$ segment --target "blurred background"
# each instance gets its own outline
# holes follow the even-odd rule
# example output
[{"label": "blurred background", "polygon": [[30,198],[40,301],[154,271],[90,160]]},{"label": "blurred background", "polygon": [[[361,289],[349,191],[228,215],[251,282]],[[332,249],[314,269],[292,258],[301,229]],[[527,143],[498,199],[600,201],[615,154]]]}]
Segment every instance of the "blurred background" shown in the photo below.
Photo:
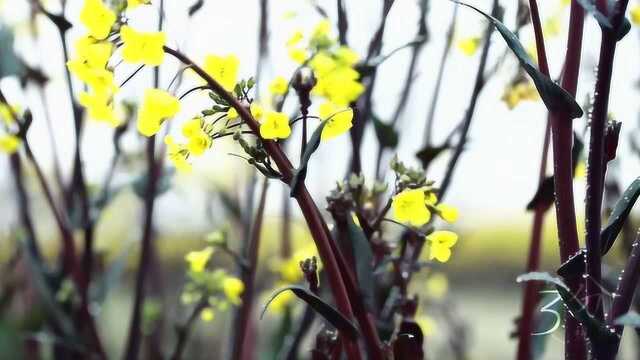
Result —
[{"label": "blurred background", "polygon": [[[461,235],[450,262],[437,269],[448,277],[448,292],[439,301],[448,302],[464,326],[471,359],[506,359],[514,356],[516,341],[509,338],[520,310],[521,285],[514,281],[524,270],[533,215],[524,208],[535,192],[547,111],[541,101],[523,101],[511,109],[501,99],[519,67],[515,58],[509,54],[480,94],[468,140],[445,202],[459,208],[461,216],[453,228]],[[230,141],[215,143],[213,151],[195,161],[192,174],[175,174],[171,188],[157,199],[155,229],[161,269],[150,281],[165,289],[164,307],[169,321],[185,316],[177,298],[184,280],[184,254],[202,248],[205,235],[230,223],[217,194],[222,191],[242,199],[251,169],[242,161],[227,154],[235,149]],[[29,3],[25,0],[0,0],[1,22],[15,30],[15,49],[28,63],[41,68],[51,80],[45,88],[53,123],[53,137],[42,119],[44,108],[35,89],[22,90],[15,78],[4,78],[0,84],[7,97],[31,107],[35,120],[29,134],[33,149],[47,173],[51,175],[53,160],[50,145],[53,138],[61,164],[72,164],[74,140],[70,106],[65,96],[64,63],[57,34],[44,16],[36,21],[37,36],[33,37]],[[241,60],[241,77],[250,77],[256,72],[258,0],[206,0],[202,9],[190,20],[186,14],[190,1],[167,0],[165,27],[169,43],[200,63],[206,54],[236,54]],[[126,258],[123,274],[99,310],[100,328],[106,335],[107,348],[117,357],[124,344],[124,332],[129,322],[132,284],[141,234],[142,202],[130,188],[119,192],[97,222],[96,247],[105,266]],[[415,154],[422,146],[425,122],[454,5],[447,0],[430,1],[427,18],[429,39],[422,50],[409,103],[399,122],[400,140],[396,152],[401,161],[418,166]],[[480,51],[465,51],[464,41],[482,37],[487,22],[468,9],[460,8],[435,118],[433,138],[437,142],[445,138],[464,115],[472,88]],[[639,131],[638,61],[640,50],[637,25],[618,47],[609,110],[612,117],[623,123],[618,156],[609,172],[625,187],[640,173],[640,159],[630,144]],[[297,65],[288,58],[285,42],[296,29],[310,30],[321,18],[315,6],[323,7],[334,22],[336,18],[334,1],[274,0],[269,2],[269,55],[261,70],[261,92],[275,75],[289,78]],[[308,174],[310,191],[322,209],[326,206],[325,197],[346,174],[351,147],[348,136],[342,136],[319,148]],[[411,50],[401,49],[388,58],[379,70],[373,110],[381,119],[389,120],[399,99]],[[108,170],[112,152],[110,127],[87,121],[82,149],[89,186],[98,186]],[[560,74],[566,43],[568,8],[563,0],[538,1],[546,28],[547,51],[553,76]],[[381,1],[347,0],[349,45],[362,56],[380,20]],[[416,0],[397,0],[388,17],[382,53],[387,54],[413,40],[420,15]],[[284,186],[273,181],[269,189],[260,258],[264,268],[258,272],[268,279],[270,258],[276,256],[283,203],[286,199]],[[19,220],[7,160],[0,160],[0,249],[0,260],[7,261],[14,245],[10,234]],[[587,104],[594,87],[594,69],[597,59],[600,31],[591,17],[586,21],[581,72],[576,100]],[[198,336],[191,342],[193,358],[212,358],[203,354],[224,349],[230,318],[226,315],[198,325]],[[437,359],[454,358],[448,346],[445,314],[424,310],[434,320],[427,341],[428,354],[438,354]],[[53,220],[41,196],[33,200],[39,238],[50,257],[57,253]],[[542,270],[555,271],[559,261],[553,209],[547,213],[544,229]],[[372,126],[367,129],[363,146],[363,172],[368,182],[373,178],[377,144]],[[142,71],[117,96],[136,101],[150,84],[151,71]],[[144,6],[129,13],[130,21],[141,29],[154,30],[157,13]],[[114,185],[129,183],[140,167],[141,160],[133,157],[115,174]],[[187,97],[176,120],[184,121],[198,112],[207,97]],[[561,359],[562,333],[558,331],[548,336],[546,359]],[[303,246],[312,241],[294,204],[296,244]],[[577,212],[582,219],[585,182],[579,170],[574,184]],[[440,182],[450,154],[443,155],[429,168],[428,179]],[[502,39],[493,34],[488,63],[495,64],[506,51]],[[161,84],[168,85],[179,67],[171,58],[161,68]],[[143,144],[133,132],[124,136],[125,151],[140,154]],[[503,1],[505,23],[513,29],[517,1]],[[521,42],[528,48],[533,47],[533,33],[529,24],[520,31]],[[67,19],[77,19],[82,1],[69,0]],[[256,324],[260,333],[276,326],[271,314]],[[136,66],[119,65],[115,77],[123,80]],[[620,267],[623,257],[615,251],[607,257],[613,268]],[[51,12],[59,10],[58,0],[42,1]],[[587,117],[575,121],[575,130],[583,134]],[[488,11],[490,0],[468,2]],[[82,35],[81,25],[69,32],[70,39]],[[221,266],[231,265],[228,257],[215,255]],[[29,188],[36,195],[39,189],[30,175]],[[634,358],[626,347],[620,359]],[[413,285],[418,293],[422,284],[418,278]],[[388,165],[392,155],[385,154],[383,166]],[[297,106],[292,97],[284,108]],[[297,144],[290,144],[291,153],[298,153]],[[71,168],[63,168],[63,176],[69,176]],[[266,296],[271,287],[259,289]],[[631,334],[626,345],[636,341]],[[386,181],[394,181],[390,171]],[[269,338],[259,338],[267,345]]]}]

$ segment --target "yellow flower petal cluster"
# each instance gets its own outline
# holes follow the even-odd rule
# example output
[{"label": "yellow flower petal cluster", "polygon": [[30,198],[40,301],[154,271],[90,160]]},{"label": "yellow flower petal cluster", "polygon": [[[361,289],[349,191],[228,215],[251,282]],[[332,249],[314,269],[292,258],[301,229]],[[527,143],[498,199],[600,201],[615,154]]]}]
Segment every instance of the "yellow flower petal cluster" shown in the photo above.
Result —
[{"label": "yellow flower petal cluster", "polygon": [[458,235],[453,232],[444,230],[446,231],[436,231],[426,236],[426,239],[429,243],[429,259],[431,260],[435,259],[443,263],[449,261],[451,254],[451,249],[456,243],[458,239]]},{"label": "yellow flower petal cluster", "polygon": [[504,101],[507,106],[510,110],[514,109],[520,102],[529,100],[531,101],[535,101],[539,99],[539,95],[537,90],[533,84],[527,80],[523,80],[511,85],[506,88],[501,100]]},{"label": "yellow flower petal cluster", "polygon": [[291,129],[289,123],[289,119],[287,115],[281,112],[271,111],[267,111],[265,115],[264,114],[264,119],[260,125],[260,135],[265,139],[284,139],[289,137],[291,133]]},{"label": "yellow flower petal cluster", "polygon": [[272,94],[277,95],[283,95],[287,92],[288,86],[288,80],[281,76],[277,76],[277,77],[273,79],[271,83],[269,85],[269,90]]},{"label": "yellow flower petal cluster", "polygon": [[397,221],[414,226],[419,227],[427,223],[431,219],[431,214],[427,207],[425,193],[424,189],[406,189],[394,196],[392,200],[392,208]]},{"label": "yellow flower petal cluster", "polygon": [[206,307],[208,308],[203,309],[200,315],[201,319],[206,322],[210,322],[214,320],[215,316],[215,313],[211,307]]},{"label": "yellow flower petal cluster", "polygon": [[91,119],[109,124],[113,127],[115,127],[119,125],[121,121],[116,114],[110,98],[104,96],[104,93],[98,92],[88,93],[83,91],[79,96],[79,103],[88,110],[88,115]]},{"label": "yellow flower petal cluster", "polygon": [[240,295],[244,292],[245,288],[244,284],[241,280],[234,277],[226,277],[222,283],[222,288],[225,295],[230,302],[235,305],[240,305],[241,301]]},{"label": "yellow flower petal cluster", "polygon": [[163,48],[166,42],[166,34],[162,32],[140,32],[125,24],[120,30],[120,36],[123,42],[122,53],[123,60],[128,63],[141,64],[152,66],[157,66],[163,63],[165,54]]},{"label": "yellow flower petal cluster", "polygon": [[178,99],[167,92],[159,89],[147,89],[144,95],[143,102],[138,113],[137,126],[139,132],[145,136],[149,137],[155,135],[160,129],[160,127],[166,118],[169,118],[177,114],[180,109],[180,103]]},{"label": "yellow flower petal cluster", "polygon": [[21,140],[17,136],[10,134],[0,135],[0,151],[1,151],[7,154],[12,154],[16,152],[21,144]]},{"label": "yellow flower petal cluster", "polygon": [[469,56],[474,55],[477,51],[481,42],[481,38],[477,36],[472,36],[470,37],[462,38],[457,41],[457,47],[464,55]]},{"label": "yellow flower petal cluster", "polygon": [[326,141],[338,136],[348,131],[352,127],[353,115],[353,111],[352,109],[339,106],[331,102],[325,102],[319,106],[319,115],[326,123],[322,131],[321,140]]},{"label": "yellow flower petal cluster", "polygon": [[459,217],[459,213],[457,209],[455,207],[445,204],[439,204],[435,206],[435,207],[437,214],[444,220],[449,223],[453,223],[456,222]]},{"label": "yellow flower petal cluster", "polygon": [[237,82],[240,62],[238,58],[234,55],[223,56],[209,55],[205,57],[203,69],[226,90],[232,92]]},{"label": "yellow flower petal cluster", "polygon": [[187,145],[187,150],[191,153],[197,156],[202,155],[211,145],[211,139],[209,135],[204,131],[203,126],[203,118],[197,117],[183,124],[182,132],[185,138],[188,140]]},{"label": "yellow flower petal cluster", "polygon": [[177,170],[182,173],[187,173],[191,171],[192,167],[188,161],[189,153],[185,145],[176,143],[174,139],[171,135],[167,135],[164,140],[167,147],[168,158]]},{"label": "yellow flower petal cluster", "polygon": [[8,126],[14,123],[15,120],[13,114],[16,114],[16,116],[19,116],[20,112],[21,112],[19,107],[15,105],[12,105],[0,104],[0,120],[2,121]]},{"label": "yellow flower petal cluster", "polygon": [[326,52],[320,52],[310,61],[309,66],[312,68],[317,79],[317,83],[313,89],[312,94],[324,97],[336,104],[342,106],[346,106],[357,99],[364,92],[364,86],[359,82],[360,74],[352,66],[349,62],[354,61],[348,57],[343,60],[337,60],[330,54]]},{"label": "yellow flower petal cluster", "polygon": [[204,271],[214,251],[214,247],[208,246],[202,250],[189,252],[185,257],[185,259],[189,266],[189,270],[194,273],[200,273]]},{"label": "yellow flower petal cluster", "polygon": [[116,14],[106,5],[100,0],[85,0],[84,5],[80,13],[80,20],[87,29],[91,36],[97,39],[104,39],[109,35],[116,20]]},{"label": "yellow flower petal cluster", "polygon": [[630,12],[630,14],[631,22],[636,25],[640,25],[640,4],[635,4],[631,7]]},{"label": "yellow flower petal cluster", "polygon": [[127,0],[127,9],[132,9],[137,7],[141,5],[147,5],[151,3],[151,1],[149,0]]},{"label": "yellow flower petal cluster", "polygon": [[253,117],[257,120],[261,120],[264,113],[264,110],[262,106],[259,104],[255,102],[252,102],[250,106],[250,111]]}]

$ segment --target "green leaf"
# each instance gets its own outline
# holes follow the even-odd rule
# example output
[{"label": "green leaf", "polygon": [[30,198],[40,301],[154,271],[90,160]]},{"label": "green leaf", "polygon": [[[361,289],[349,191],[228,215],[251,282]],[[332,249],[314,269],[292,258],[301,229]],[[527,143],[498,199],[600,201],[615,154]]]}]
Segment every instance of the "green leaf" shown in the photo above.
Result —
[{"label": "green leaf", "polygon": [[397,132],[392,125],[384,123],[381,119],[374,115],[372,118],[377,139],[378,139],[379,143],[382,148],[389,148],[394,149],[397,147],[399,140],[399,136]]},{"label": "green leaf", "polygon": [[615,319],[614,324],[617,325],[628,326],[638,328],[640,328],[640,314],[634,311],[631,311]]},{"label": "green leaf", "polygon": [[522,67],[529,75],[532,79],[545,105],[550,111],[565,112],[572,118],[578,118],[582,116],[583,112],[581,108],[577,103],[572,95],[550,79],[550,78],[539,71],[536,65],[531,59],[515,34],[508,29],[502,22],[490,15],[483,12],[474,6],[460,2],[456,0],[450,0],[453,2],[465,6],[474,10],[488,19],[494,25],[505,41],[507,45],[518,59]]},{"label": "green leaf", "polygon": [[613,245],[637,199],[640,194],[640,177],[637,177],[629,186],[622,195],[621,199],[616,203],[605,227],[601,233],[601,251],[603,255],[609,251]]},{"label": "green leaf", "polygon": [[343,334],[354,340],[359,336],[358,331],[355,325],[335,308],[327,303],[322,299],[301,286],[288,286],[276,291],[274,295],[269,299],[265,305],[261,314],[261,318],[262,318],[270,303],[280,294],[285,291],[291,291],[299,298],[304,301],[333,326]]},{"label": "green leaf", "polygon": [[0,57],[0,79],[9,76],[23,76],[26,70],[22,62],[16,54],[14,50],[14,37],[13,33],[9,28],[0,25],[0,54],[2,54]]},{"label": "green leaf", "polygon": [[306,177],[308,163],[313,153],[318,149],[320,142],[323,129],[328,120],[323,120],[320,124],[316,129],[307,143],[298,168],[294,173],[290,185],[290,196],[294,197],[297,191],[298,186],[303,183]]},{"label": "green leaf", "polygon": [[619,41],[623,39],[629,32],[631,29],[631,24],[629,20],[625,17],[620,25],[620,27],[617,32],[616,40]]},{"label": "green leaf", "polygon": [[576,0],[582,6],[585,11],[593,16],[602,28],[611,29],[612,25],[608,17],[601,13],[597,8],[592,0]]},{"label": "green leaf", "polygon": [[426,170],[433,161],[446,150],[451,147],[447,144],[437,146],[430,146],[428,145],[416,153],[416,157],[418,158],[421,163],[423,169]]},{"label": "green leaf", "polygon": [[198,0],[192,4],[188,9],[188,16],[191,17],[195,15],[202,7],[204,4],[204,0]]},{"label": "green leaf", "polygon": [[375,285],[373,264],[374,256],[369,242],[361,228],[355,224],[351,216],[347,216],[348,236],[352,249],[352,253],[355,259],[355,267],[360,293],[364,298],[364,303],[371,309],[375,309],[374,296],[374,285]]},{"label": "green leaf", "polygon": [[566,288],[561,286],[556,286],[558,292],[567,308],[573,316],[583,327],[586,331],[587,337],[593,342],[598,344],[605,343],[609,341],[614,341],[616,335],[608,330],[605,325],[589,313],[585,305]]},{"label": "green leaf", "polygon": [[546,272],[528,272],[530,273],[523,274],[517,277],[516,280],[519,284],[521,282],[536,281],[540,281],[553,284],[558,287],[568,290],[567,286],[562,280],[558,278],[553,276]]}]

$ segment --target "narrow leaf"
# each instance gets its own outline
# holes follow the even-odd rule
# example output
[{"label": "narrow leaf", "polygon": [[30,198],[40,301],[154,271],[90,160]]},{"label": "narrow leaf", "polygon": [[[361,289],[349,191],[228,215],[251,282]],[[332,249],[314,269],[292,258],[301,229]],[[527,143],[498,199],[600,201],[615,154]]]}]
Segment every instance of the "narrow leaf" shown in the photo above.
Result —
[{"label": "narrow leaf", "polygon": [[601,251],[603,255],[609,251],[613,245],[637,199],[640,194],[640,177],[637,177],[629,186],[622,195],[622,198],[616,203],[605,227],[601,233]]},{"label": "narrow leaf", "polygon": [[582,116],[583,112],[581,108],[574,99],[574,97],[544,74],[539,71],[536,65],[531,59],[515,34],[508,29],[502,22],[490,15],[485,13],[474,6],[460,2],[456,0],[450,0],[453,2],[471,8],[485,17],[494,25],[505,41],[507,45],[518,59],[522,67],[531,77],[546,107],[551,111],[565,112],[572,118],[578,118]]},{"label": "narrow leaf", "polygon": [[615,319],[614,324],[617,325],[628,326],[638,328],[640,328],[640,314],[634,311],[631,311]]},{"label": "narrow leaf", "polygon": [[290,196],[294,197],[297,191],[298,186],[303,183],[306,177],[308,163],[312,155],[318,148],[320,143],[321,137],[322,132],[327,120],[323,120],[320,124],[316,129],[307,143],[298,168],[294,173],[290,185]]},{"label": "narrow leaf", "polygon": [[381,119],[376,116],[372,116],[374,127],[375,133],[381,147],[394,149],[397,147],[399,140],[398,132],[394,128],[392,125],[384,123]]},{"label": "narrow leaf", "polygon": [[188,12],[189,17],[191,17],[197,13],[202,7],[204,4],[204,0],[197,0],[196,2],[189,7]]},{"label": "narrow leaf", "polygon": [[266,303],[261,314],[261,319],[269,306],[269,305],[278,295],[287,290],[292,292],[299,298],[311,306],[316,312],[322,316],[333,326],[341,332],[352,339],[356,339],[358,336],[358,331],[355,325],[335,308],[327,303],[322,299],[301,286],[288,286],[278,290]]},{"label": "narrow leaf", "polygon": [[553,284],[564,289],[569,289],[560,278],[554,277],[548,273],[544,272],[528,272],[530,273],[523,274],[517,277],[516,280],[519,284],[521,282],[536,281],[540,281]]},{"label": "narrow leaf", "polygon": [[369,242],[361,228],[355,224],[351,216],[347,216],[348,230],[348,235],[353,255],[355,259],[355,269],[360,292],[364,298],[364,302],[370,309],[374,309],[374,271],[373,266],[374,256]]},{"label": "narrow leaf", "polygon": [[583,326],[586,331],[587,336],[593,343],[601,343],[617,336],[606,329],[604,324],[590,314],[584,304],[571,293],[568,289],[561,286],[555,286],[564,303],[575,319]]},{"label": "narrow leaf", "polygon": [[0,54],[2,54],[0,57],[0,78],[11,76],[22,76],[25,72],[25,68],[22,61],[19,59],[14,50],[14,36],[11,30],[4,26],[0,26]]}]

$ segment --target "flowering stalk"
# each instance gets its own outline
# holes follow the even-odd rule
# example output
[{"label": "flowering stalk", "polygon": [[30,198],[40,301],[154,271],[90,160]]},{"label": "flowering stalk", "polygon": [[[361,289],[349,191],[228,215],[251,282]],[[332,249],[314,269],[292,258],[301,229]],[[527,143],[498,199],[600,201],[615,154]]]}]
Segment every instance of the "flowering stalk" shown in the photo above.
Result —
[{"label": "flowering stalk", "polygon": [[[552,131],[555,203],[561,261],[563,262],[578,251],[579,245],[578,241],[573,191],[572,140],[572,121],[567,113],[557,112],[549,112]],[[580,4],[573,0],[571,4],[569,30],[564,70],[561,85],[566,91],[575,96],[579,71],[583,29],[584,25],[584,12]],[[566,326],[565,347],[565,355],[568,360],[586,359],[586,349],[584,337],[578,323],[574,317],[568,317]],[[549,76],[549,72],[540,19],[536,0],[530,0],[531,15],[534,28],[540,70],[544,75]],[[570,288],[576,293],[580,285],[579,278],[566,279]]]},{"label": "flowering stalk", "polygon": [[[586,301],[589,312],[594,315],[596,319],[603,320],[603,308],[599,306],[602,294],[600,289],[602,258],[600,242],[601,222],[601,210],[604,188],[604,176],[606,168],[605,155],[605,132],[607,121],[608,104],[614,57],[616,48],[618,31],[623,20],[628,0],[623,0],[615,3],[611,17],[611,29],[601,27],[602,33],[598,67],[590,125],[590,137],[586,194],[586,237],[587,257],[586,268],[588,277],[586,283]],[[606,16],[608,12],[606,2],[598,1],[598,9]]]},{"label": "flowering stalk", "polygon": [[[299,184],[298,191],[295,192],[294,197],[298,203],[310,229],[322,261],[326,269],[329,281],[338,309],[348,318],[353,318],[353,313],[343,278],[338,267],[331,245],[332,241],[323,230],[324,221],[317,211],[313,200],[304,184]],[[200,67],[196,65],[187,57],[181,53],[165,46],[164,51],[190,67],[210,86],[211,90],[228,102],[238,113],[244,122],[256,136],[260,137],[259,125],[248,110],[244,107],[216,81]],[[270,140],[263,140],[264,148],[274,161],[282,175],[282,181],[289,185],[293,176],[293,166],[282,150],[278,143]],[[347,353],[350,359],[360,359],[361,355],[356,343],[345,338]]]}]

